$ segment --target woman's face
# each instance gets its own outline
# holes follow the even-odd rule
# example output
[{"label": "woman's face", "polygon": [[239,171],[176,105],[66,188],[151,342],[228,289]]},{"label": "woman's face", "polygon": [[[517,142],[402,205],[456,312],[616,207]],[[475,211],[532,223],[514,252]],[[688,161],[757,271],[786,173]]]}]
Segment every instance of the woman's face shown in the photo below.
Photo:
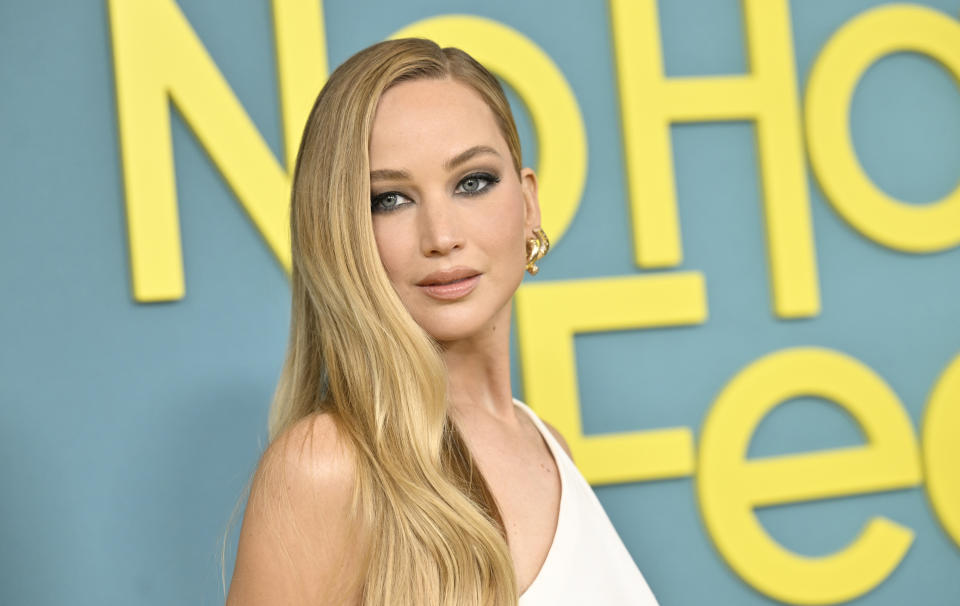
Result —
[{"label": "woman's face", "polygon": [[509,328],[510,299],[522,279],[526,261],[525,240],[540,223],[535,174],[526,167],[517,175],[506,143],[499,130],[492,112],[475,90],[454,80],[413,80],[392,86],[380,99],[372,127],[370,150],[372,213],[374,233],[381,259],[391,283],[415,321],[439,342],[449,342]]}]

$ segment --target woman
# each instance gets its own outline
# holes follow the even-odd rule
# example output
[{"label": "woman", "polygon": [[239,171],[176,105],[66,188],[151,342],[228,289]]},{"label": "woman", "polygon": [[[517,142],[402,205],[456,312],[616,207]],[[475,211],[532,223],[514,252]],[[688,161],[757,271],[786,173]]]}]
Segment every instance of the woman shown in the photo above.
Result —
[{"label": "woman", "polygon": [[270,414],[270,443],[255,473],[243,523],[228,604],[301,604],[480,605],[535,604],[656,604],[653,597],[592,492],[572,464],[563,439],[511,396],[509,365],[510,301],[527,268],[532,274],[549,245],[540,225],[536,175],[522,166],[519,140],[506,98],[496,79],[465,53],[420,38],[381,42],[354,55],[334,72],[319,95],[305,128],[294,174],[291,215],[293,253],[291,334],[288,354]]}]

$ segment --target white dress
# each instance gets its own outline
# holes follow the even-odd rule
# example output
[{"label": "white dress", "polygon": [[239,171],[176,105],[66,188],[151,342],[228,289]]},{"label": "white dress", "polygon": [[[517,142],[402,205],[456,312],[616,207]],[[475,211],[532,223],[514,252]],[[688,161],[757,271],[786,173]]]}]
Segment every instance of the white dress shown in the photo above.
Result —
[{"label": "white dress", "polygon": [[614,606],[625,605],[658,606],[656,599],[606,514],[592,489],[556,439],[539,418],[527,405],[515,400],[516,405],[529,415],[547,443],[558,468],[561,482],[561,493],[558,522],[552,543],[542,567],[532,583],[519,598],[519,606]]}]

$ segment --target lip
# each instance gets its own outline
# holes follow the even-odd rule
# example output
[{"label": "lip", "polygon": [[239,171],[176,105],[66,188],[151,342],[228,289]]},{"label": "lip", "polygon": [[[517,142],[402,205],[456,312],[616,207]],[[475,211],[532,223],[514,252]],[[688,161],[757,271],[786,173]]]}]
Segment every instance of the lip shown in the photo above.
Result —
[{"label": "lip", "polygon": [[431,273],[415,284],[428,295],[436,299],[448,301],[460,299],[471,293],[477,285],[482,274],[476,270],[468,267],[456,267]]}]

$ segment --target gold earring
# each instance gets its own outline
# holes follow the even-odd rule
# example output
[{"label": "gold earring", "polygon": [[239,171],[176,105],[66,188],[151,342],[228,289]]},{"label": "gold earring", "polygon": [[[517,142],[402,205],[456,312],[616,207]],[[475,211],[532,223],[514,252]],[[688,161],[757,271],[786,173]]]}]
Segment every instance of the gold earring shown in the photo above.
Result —
[{"label": "gold earring", "polygon": [[540,227],[536,227],[533,231],[535,237],[527,239],[526,243],[527,257],[526,271],[533,275],[538,274],[539,268],[535,263],[546,255],[550,248],[550,243],[544,231]]}]

